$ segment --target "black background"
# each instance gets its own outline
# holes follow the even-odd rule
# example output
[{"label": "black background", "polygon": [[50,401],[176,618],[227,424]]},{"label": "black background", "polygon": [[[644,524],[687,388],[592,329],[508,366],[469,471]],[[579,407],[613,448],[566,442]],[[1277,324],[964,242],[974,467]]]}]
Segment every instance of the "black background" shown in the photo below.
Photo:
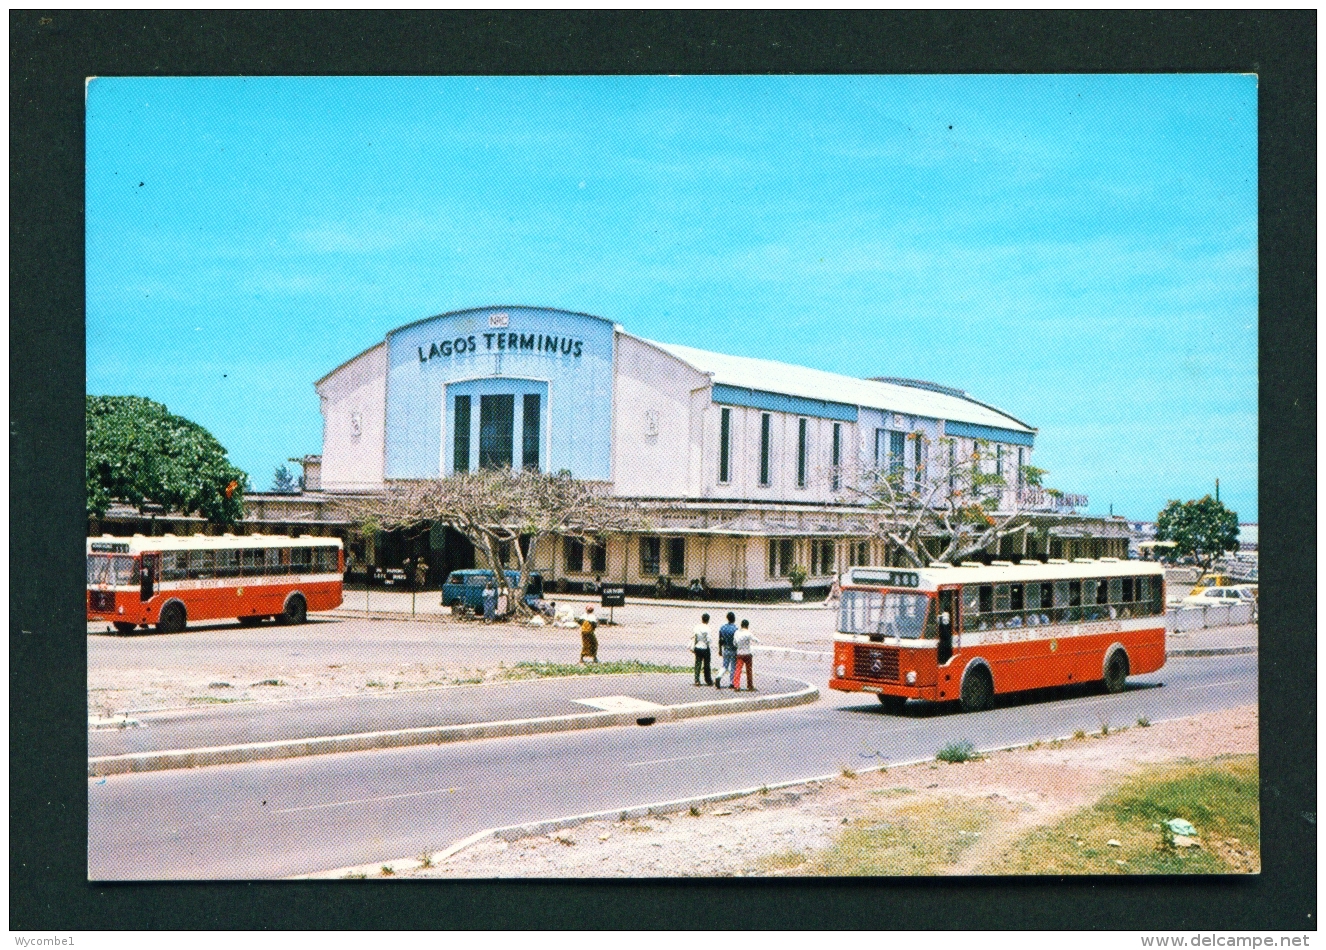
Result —
[{"label": "black background", "polygon": [[[11,11],[11,276],[10,925],[12,929],[367,928],[720,928],[1316,929],[1315,330],[1315,12],[949,12],[752,13],[112,12]],[[601,882],[307,882],[99,885],[86,882],[86,667],[83,604],[84,182],[84,79],[94,75],[482,74],[697,73],[1252,72],[1259,73],[1260,267],[1260,423],[1262,875],[1213,879],[711,880]]]}]

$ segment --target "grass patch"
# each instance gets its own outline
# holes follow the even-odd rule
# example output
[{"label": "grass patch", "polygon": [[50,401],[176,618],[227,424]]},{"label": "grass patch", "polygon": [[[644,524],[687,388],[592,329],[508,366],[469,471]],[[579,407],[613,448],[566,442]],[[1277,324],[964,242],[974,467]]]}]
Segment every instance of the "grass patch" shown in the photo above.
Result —
[{"label": "grass patch", "polygon": [[190,696],[185,700],[190,703],[205,704],[228,704],[240,702],[238,698],[207,696]]},{"label": "grass patch", "polygon": [[286,684],[279,679],[272,678],[262,680],[251,685],[256,686],[267,686],[278,687],[283,686]]},{"label": "grass patch", "polygon": [[[1201,874],[1254,873],[1260,870],[1260,840],[1257,756],[1242,755],[1149,768],[1115,789],[1090,808],[1083,809],[1053,825],[1028,834],[980,873],[1011,874]],[[1161,822],[1177,817],[1184,818],[1196,826],[1201,848],[1166,848]],[[1111,838],[1121,843],[1117,848],[1106,844]]]},{"label": "grass patch", "polygon": [[973,743],[966,740],[948,744],[942,747],[935,756],[938,760],[950,763],[959,763],[978,760],[982,757],[976,753]]},{"label": "grass patch", "polygon": [[915,794],[915,790],[904,786],[896,786],[886,789],[874,791],[870,794],[874,797],[881,797],[892,798]]},{"label": "grass patch", "polygon": [[[929,875],[942,873],[958,859],[1003,812],[999,807],[981,802],[943,800],[938,802],[919,802],[890,813],[883,820],[859,821],[842,830],[830,848],[803,856],[798,873],[809,876],[896,876]],[[792,861],[791,852],[769,857],[769,870],[780,870],[778,862]]]},{"label": "grass patch", "polygon": [[692,667],[630,660],[588,664],[565,664],[546,662],[520,662],[502,670],[501,679],[520,679],[608,674],[651,673],[692,673]]}]

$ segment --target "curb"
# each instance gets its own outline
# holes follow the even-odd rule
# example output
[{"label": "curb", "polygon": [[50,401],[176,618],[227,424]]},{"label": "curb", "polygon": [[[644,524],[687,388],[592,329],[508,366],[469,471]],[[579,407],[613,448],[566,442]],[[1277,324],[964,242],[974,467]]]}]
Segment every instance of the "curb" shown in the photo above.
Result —
[{"label": "curb", "polygon": [[[430,856],[428,867],[435,867],[460,852],[489,838],[500,838],[507,841],[548,833],[606,818],[617,817],[621,820],[673,813],[696,806],[715,803],[800,786],[821,786],[842,776],[842,771],[829,774],[710,794],[622,808],[617,808],[565,817],[485,829],[469,836]],[[424,868],[426,863],[419,858],[400,858],[290,876],[284,880],[306,880],[364,878],[382,879],[393,875]],[[935,761],[933,756],[857,768],[852,771],[858,775]],[[983,755],[1025,748],[1031,743],[1024,741],[977,750]],[[1070,741],[1073,735],[1063,735],[1038,742]],[[1192,717],[1181,716],[1170,719],[1153,720],[1153,725]]]},{"label": "curb", "polygon": [[601,712],[508,721],[418,728],[215,747],[168,750],[89,758],[88,777],[97,777],[153,771],[256,762],[328,754],[446,743],[475,739],[519,736],[636,724],[649,725],[710,715],[783,708],[813,702],[820,697],[817,687],[803,683],[804,688],[790,693],[703,701],[662,707],[646,712]]}]

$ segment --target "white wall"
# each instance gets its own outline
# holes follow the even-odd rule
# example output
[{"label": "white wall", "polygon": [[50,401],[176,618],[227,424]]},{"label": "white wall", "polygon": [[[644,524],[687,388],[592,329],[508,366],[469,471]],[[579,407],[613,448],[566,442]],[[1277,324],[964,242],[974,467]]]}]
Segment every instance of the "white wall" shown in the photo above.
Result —
[{"label": "white wall", "polygon": [[322,489],[330,492],[382,488],[384,472],[384,438],[387,349],[384,343],[362,353],[317,384],[323,418]]},{"label": "white wall", "polygon": [[618,334],[614,391],[612,470],[613,491],[618,495],[678,498],[694,495],[699,486],[692,479],[692,457],[699,457],[700,449],[691,443],[699,434],[690,424],[693,392],[708,388],[710,378],[663,351],[630,335]]}]

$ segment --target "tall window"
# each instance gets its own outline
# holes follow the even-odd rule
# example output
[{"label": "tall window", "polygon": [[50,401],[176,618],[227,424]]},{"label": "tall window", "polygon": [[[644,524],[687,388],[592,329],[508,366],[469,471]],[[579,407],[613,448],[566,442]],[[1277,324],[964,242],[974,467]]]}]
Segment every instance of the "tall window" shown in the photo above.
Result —
[{"label": "tall window", "polygon": [[899,475],[904,471],[905,463],[905,433],[900,431],[890,431],[889,436],[890,441],[889,452],[889,466],[890,474]]},{"label": "tall window", "polygon": [[948,478],[950,493],[956,489],[957,479],[957,450],[956,439],[949,438],[948,443],[948,464],[949,474]]},{"label": "tall window", "polygon": [[808,428],[808,420],[801,417],[798,421],[798,445],[797,468],[797,487],[802,488],[806,487],[807,482]]},{"label": "tall window", "polygon": [[467,395],[458,395],[455,399],[454,415],[455,417],[453,438],[454,460],[453,468],[455,472],[464,472],[469,471],[470,445],[471,397]]},{"label": "tall window", "polygon": [[667,573],[671,576],[685,576],[685,538],[681,537],[667,538]]},{"label": "tall window", "polygon": [[914,439],[914,482],[917,490],[921,490],[925,479],[926,461],[926,449],[925,440],[922,434],[917,432]]},{"label": "tall window", "polygon": [[606,573],[606,546],[604,542],[599,541],[591,544],[590,549],[590,564],[592,572],[600,575]]},{"label": "tall window", "polygon": [[818,576],[832,574],[835,566],[835,542],[831,539],[818,539],[812,542],[811,573]]},{"label": "tall window", "polygon": [[1017,450],[1017,459],[1016,486],[1020,492],[1024,487],[1024,448],[1020,447]]},{"label": "tall window", "polygon": [[760,476],[759,481],[761,486],[769,486],[771,482],[771,414],[762,412],[761,419]]},{"label": "tall window", "polygon": [[874,467],[877,471],[881,469],[885,466],[887,459],[887,453],[886,430],[881,428],[875,428],[874,451]]},{"label": "tall window", "polygon": [[731,409],[725,407],[720,410],[719,483],[727,483],[731,481]]},{"label": "tall window", "polygon": [[658,575],[660,570],[660,556],[661,540],[656,537],[641,537],[640,542],[640,574],[651,576]]},{"label": "tall window", "polygon": [[786,576],[792,567],[793,553],[793,540],[789,538],[780,539],[771,537],[768,541],[768,577],[773,578]]},{"label": "tall window", "polygon": [[479,467],[485,469],[511,467],[514,414],[514,395],[480,395],[480,430]]},{"label": "tall window", "polygon": [[867,540],[854,543],[851,552],[850,566],[864,566],[870,564],[870,544]]},{"label": "tall window", "polygon": [[565,571],[570,572],[583,572],[584,545],[582,539],[567,537],[564,541],[564,555]]},{"label": "tall window", "polygon": [[540,408],[541,398],[539,394],[525,394],[523,398],[522,461],[522,467],[527,470],[540,471]]},{"label": "tall window", "polygon": [[996,445],[995,462],[995,474],[1001,477],[1004,473],[1004,467],[1003,463],[1004,447],[1001,445]]},{"label": "tall window", "polygon": [[841,424],[834,422],[832,430],[831,465],[831,489],[835,491],[839,490],[841,486],[840,468],[841,464]]}]

